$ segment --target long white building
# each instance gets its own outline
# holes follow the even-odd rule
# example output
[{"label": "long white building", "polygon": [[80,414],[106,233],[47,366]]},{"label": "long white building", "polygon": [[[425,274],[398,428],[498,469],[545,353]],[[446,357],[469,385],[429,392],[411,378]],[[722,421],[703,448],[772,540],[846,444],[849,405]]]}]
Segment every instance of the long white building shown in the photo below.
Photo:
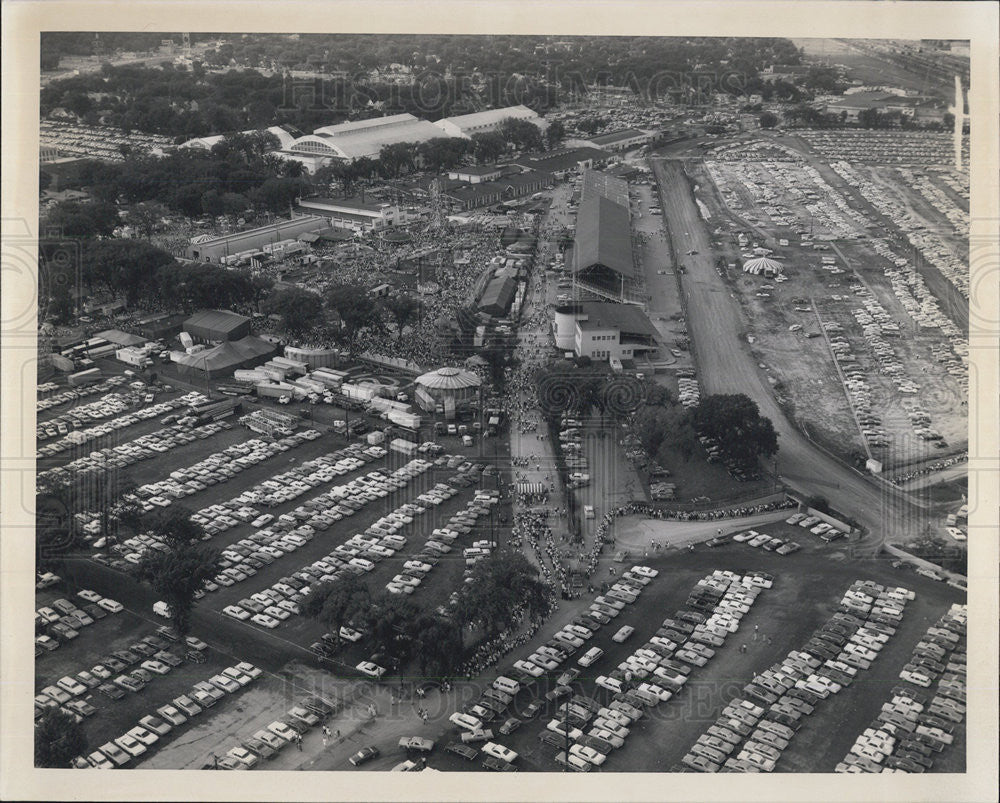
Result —
[{"label": "long white building", "polygon": [[541,128],[545,127],[544,121],[539,117],[537,113],[523,105],[488,110],[459,116],[443,118],[433,124],[448,136],[469,138],[473,135],[497,131],[504,121],[511,118],[530,121]]}]

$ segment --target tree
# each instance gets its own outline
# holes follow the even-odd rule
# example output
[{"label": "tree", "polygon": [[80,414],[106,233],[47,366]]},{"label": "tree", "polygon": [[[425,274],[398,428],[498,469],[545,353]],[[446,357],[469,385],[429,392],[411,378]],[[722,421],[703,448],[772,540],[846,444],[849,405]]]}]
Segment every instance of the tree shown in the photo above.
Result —
[{"label": "tree", "polygon": [[357,338],[360,332],[378,321],[378,307],[366,287],[360,285],[338,284],[330,288],[326,298],[327,308],[339,316],[341,323],[341,337],[348,346],[349,351],[353,353]]},{"label": "tree", "polygon": [[416,149],[414,143],[395,143],[382,146],[379,152],[378,162],[380,174],[386,178],[395,179],[405,172],[409,172],[414,168]]},{"label": "tree", "polygon": [[882,121],[882,116],[878,110],[874,108],[861,109],[857,116],[858,122],[862,127],[869,129],[877,128],[881,127]]},{"label": "tree", "polygon": [[499,133],[516,148],[523,151],[530,151],[539,150],[542,145],[542,135],[539,127],[530,121],[513,118],[508,118],[502,122],[499,128]]},{"label": "tree", "polygon": [[717,394],[703,398],[694,411],[694,425],[698,432],[717,440],[723,457],[730,459],[741,465],[752,465],[761,456],[772,456],[778,451],[777,436],[770,419],[761,416],[757,404],[744,394]]},{"label": "tree", "polygon": [[134,573],[137,578],[148,582],[169,606],[174,627],[182,637],[189,632],[192,611],[196,593],[203,589],[204,583],[218,573],[221,557],[218,550],[203,544],[188,542],[176,542],[169,545],[167,551],[148,550],[136,566]]},{"label": "tree", "polygon": [[479,164],[494,163],[503,155],[507,148],[507,141],[503,135],[495,132],[472,134],[471,138],[474,156]]},{"label": "tree", "polygon": [[338,633],[341,628],[361,616],[371,603],[371,590],[366,580],[356,575],[352,575],[340,581],[321,583],[312,589],[303,604],[303,613],[320,621],[334,633]]},{"label": "tree", "polygon": [[168,508],[159,511],[147,520],[148,529],[157,538],[163,541],[169,546],[181,546],[200,541],[205,532],[191,518],[193,511],[181,505],[172,505]]},{"label": "tree", "polygon": [[128,215],[128,221],[145,239],[149,240],[161,221],[168,213],[167,208],[161,203],[154,201],[148,201],[137,204],[130,209]]},{"label": "tree", "polygon": [[769,111],[763,111],[759,117],[759,122],[762,129],[769,129],[773,128],[777,125],[778,119],[774,113]]},{"label": "tree", "polygon": [[413,648],[416,655],[420,672],[424,677],[451,678],[461,664],[463,656],[462,633],[461,626],[453,621],[437,616],[424,614],[413,622]]},{"label": "tree", "polygon": [[561,120],[552,120],[549,124],[545,132],[545,137],[547,148],[551,150],[557,148],[562,142],[566,135],[565,126]]},{"label": "tree", "polygon": [[119,215],[117,209],[113,204],[101,202],[85,202],[63,201],[58,203],[49,211],[47,221],[49,227],[59,230],[63,236],[89,238],[110,236],[119,223]]},{"label": "tree", "polygon": [[292,335],[302,335],[323,323],[323,298],[316,293],[296,287],[278,290],[264,302],[264,312],[279,315],[281,319],[280,324],[282,329]]},{"label": "tree", "polygon": [[404,329],[418,312],[420,308],[420,301],[410,294],[400,294],[386,299],[384,303],[385,307],[392,315],[397,327],[397,343],[402,339]]},{"label": "tree", "polygon": [[418,607],[406,597],[383,590],[361,613],[361,621],[369,636],[373,648],[389,666],[398,666],[410,656],[413,646],[414,624],[418,615]]},{"label": "tree", "polygon": [[54,706],[46,708],[35,726],[34,741],[34,762],[36,767],[65,769],[70,767],[73,759],[87,753],[87,742],[83,727],[72,714],[58,707]]},{"label": "tree", "polygon": [[538,571],[521,552],[505,548],[496,551],[476,564],[472,572],[472,581],[464,585],[459,593],[458,619],[463,625],[472,624],[481,626],[489,638],[495,636],[518,621],[525,614],[530,618],[542,616],[549,607],[550,588],[538,578]]}]

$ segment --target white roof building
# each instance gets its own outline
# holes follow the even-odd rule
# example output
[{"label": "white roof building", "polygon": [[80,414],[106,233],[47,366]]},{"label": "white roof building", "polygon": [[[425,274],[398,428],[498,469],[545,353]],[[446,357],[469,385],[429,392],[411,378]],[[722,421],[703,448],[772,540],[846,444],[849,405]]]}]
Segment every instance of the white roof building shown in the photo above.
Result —
[{"label": "white roof building", "polygon": [[[187,148],[201,148],[209,151],[215,145],[224,140],[226,136],[221,134],[191,139],[183,143],[180,147]],[[279,149],[283,149],[289,147],[295,140],[295,136],[280,126],[272,126],[264,130],[272,134],[279,140]],[[256,133],[257,129],[251,129],[240,133],[246,135]]]},{"label": "white roof building", "polygon": [[362,157],[377,158],[382,146],[406,142],[423,142],[446,135],[439,128],[428,121],[420,120],[411,114],[398,114],[384,117],[320,127],[311,134],[294,140],[286,149],[291,154],[301,153],[326,157],[340,161],[352,161]]},{"label": "white roof building", "polygon": [[500,108],[441,119],[433,124],[443,131],[449,136],[469,138],[473,135],[497,130],[504,121],[511,118],[531,121],[540,127],[544,127],[544,122],[537,113],[523,105]]}]

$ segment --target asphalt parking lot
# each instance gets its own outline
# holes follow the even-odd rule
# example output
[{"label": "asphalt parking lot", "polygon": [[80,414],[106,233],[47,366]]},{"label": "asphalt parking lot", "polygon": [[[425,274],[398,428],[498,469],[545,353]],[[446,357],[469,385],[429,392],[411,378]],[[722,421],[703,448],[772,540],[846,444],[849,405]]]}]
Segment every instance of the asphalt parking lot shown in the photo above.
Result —
[{"label": "asphalt parking lot", "polygon": [[[712,723],[729,700],[739,695],[742,686],[778,659],[803,646],[813,630],[823,624],[836,609],[842,594],[856,579],[869,579],[888,585],[902,585],[916,591],[916,600],[908,603],[902,625],[861,680],[823,702],[805,722],[778,763],[776,772],[832,772],[858,735],[877,714],[920,635],[954,602],[964,602],[964,593],[937,582],[892,568],[887,560],[853,560],[844,548],[809,549],[784,557],[736,543],[714,549],[702,547],[644,561],[661,572],[638,599],[584,645],[602,647],[607,653],[572,684],[574,690],[607,703],[611,694],[593,683],[597,675],[606,674],[654,633],[663,619],[682,607],[693,584],[717,568],[743,573],[758,570],[774,575],[774,588],[762,592],[739,628],[706,666],[695,670],[679,696],[650,710],[634,727],[623,748],[612,753],[601,771],[669,771]],[[559,704],[549,702],[539,715],[508,736],[495,739],[520,754],[519,769],[529,771],[557,771],[552,748],[541,746],[537,738]],[[457,728],[449,727],[429,764],[439,770],[469,770],[473,764],[438,749],[457,737]],[[965,746],[961,737],[935,760],[935,772],[962,772],[965,764]],[[502,664],[525,656],[559,629],[553,624],[543,628],[540,635]],[[611,642],[611,635],[623,624],[633,625],[637,630],[623,645]],[[516,699],[513,716],[524,709],[532,696],[523,691]],[[543,695],[554,683],[542,677],[536,688]],[[584,648],[552,675],[575,664]],[[482,679],[484,689],[499,672]],[[759,629],[757,641],[752,638],[755,624]],[[741,643],[747,643],[747,653],[740,653]],[[568,618],[560,610],[558,622]]]}]

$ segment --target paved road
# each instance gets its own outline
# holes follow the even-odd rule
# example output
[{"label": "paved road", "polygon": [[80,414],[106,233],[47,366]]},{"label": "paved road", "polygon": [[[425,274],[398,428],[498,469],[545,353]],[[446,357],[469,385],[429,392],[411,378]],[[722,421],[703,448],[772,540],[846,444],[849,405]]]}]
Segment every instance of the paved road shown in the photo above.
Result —
[{"label": "paved road", "polygon": [[[763,373],[758,368],[741,333],[747,330],[738,305],[716,270],[711,239],[696,206],[681,162],[674,160],[652,160],[659,185],[664,218],[678,258],[687,267],[682,279],[689,327],[698,364],[698,377],[705,394],[743,392],[757,403],[762,414],[771,419],[779,436],[778,468],[781,475],[795,481],[796,485],[825,497],[837,509],[859,521],[872,533],[864,544],[875,548],[884,541],[921,526],[925,514],[901,493],[875,484],[821,450],[792,425],[774,399]],[[698,255],[684,255],[691,249],[698,251]]]}]

